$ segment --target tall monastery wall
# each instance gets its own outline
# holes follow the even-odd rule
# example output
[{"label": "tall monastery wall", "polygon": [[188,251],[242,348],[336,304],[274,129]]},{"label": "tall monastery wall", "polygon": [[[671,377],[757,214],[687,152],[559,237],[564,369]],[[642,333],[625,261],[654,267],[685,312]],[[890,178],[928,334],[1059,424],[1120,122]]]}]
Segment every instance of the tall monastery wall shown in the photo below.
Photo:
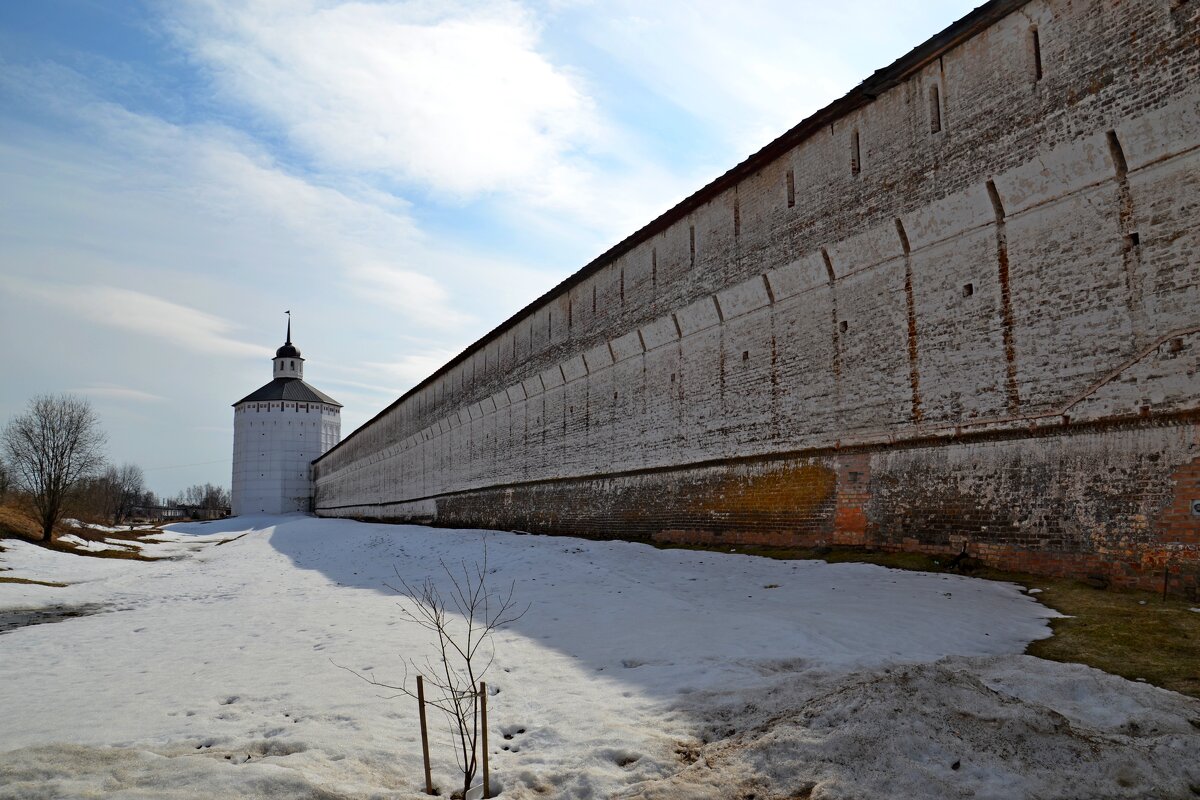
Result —
[{"label": "tall monastery wall", "polygon": [[314,463],[318,514],[675,541],[808,545],[840,543],[976,555],[995,564],[1058,574],[1106,573],[1121,583],[1160,586],[1165,567],[1175,590],[1195,591],[1200,567],[1200,427],[1200,3],[1195,0],[995,0],[933,38],[593,262],[459,356]]}]

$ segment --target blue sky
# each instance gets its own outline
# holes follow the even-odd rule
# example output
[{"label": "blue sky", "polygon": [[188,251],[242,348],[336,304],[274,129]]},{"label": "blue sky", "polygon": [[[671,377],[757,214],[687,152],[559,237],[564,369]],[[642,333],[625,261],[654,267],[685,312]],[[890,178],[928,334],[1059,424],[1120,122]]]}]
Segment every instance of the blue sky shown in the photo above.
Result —
[{"label": "blue sky", "polygon": [[974,1],[933,0],[901,7],[881,0],[809,3],[800,0],[447,2],[41,0],[0,3],[0,336],[0,421],[20,411],[34,393],[69,391],[89,396],[108,430],[110,459],[143,465],[152,489],[167,495],[195,482],[229,483],[233,402],[270,379],[269,356],[282,340],[285,310],[291,309],[308,380],[344,403],[343,436],[502,320],[616,242],[898,56],[972,9]]}]

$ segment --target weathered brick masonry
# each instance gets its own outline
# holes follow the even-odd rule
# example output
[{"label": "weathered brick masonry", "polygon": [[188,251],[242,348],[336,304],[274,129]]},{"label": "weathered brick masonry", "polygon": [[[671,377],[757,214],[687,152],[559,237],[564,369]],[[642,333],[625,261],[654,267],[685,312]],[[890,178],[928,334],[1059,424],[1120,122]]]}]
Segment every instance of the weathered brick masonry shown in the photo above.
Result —
[{"label": "weathered brick masonry", "polygon": [[789,545],[835,543],[974,555],[995,564],[1055,574],[1106,573],[1121,584],[1160,587],[1166,569],[1174,590],[1195,592],[1200,571],[1200,394],[1200,3],[1196,0],[995,0],[944,31],[609,251],[485,337],[314,463],[318,514],[650,539]]}]

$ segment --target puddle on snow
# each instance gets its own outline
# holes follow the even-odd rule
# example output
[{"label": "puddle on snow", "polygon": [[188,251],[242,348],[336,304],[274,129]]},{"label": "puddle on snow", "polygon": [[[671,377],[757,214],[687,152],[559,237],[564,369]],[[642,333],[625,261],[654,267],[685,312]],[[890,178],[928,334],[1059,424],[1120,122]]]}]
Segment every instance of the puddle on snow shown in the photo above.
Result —
[{"label": "puddle on snow", "polygon": [[0,611],[0,634],[6,633],[24,627],[35,625],[59,622],[69,619],[94,614],[102,610],[104,606],[94,605],[64,606],[58,606],[36,609],[21,609]]}]

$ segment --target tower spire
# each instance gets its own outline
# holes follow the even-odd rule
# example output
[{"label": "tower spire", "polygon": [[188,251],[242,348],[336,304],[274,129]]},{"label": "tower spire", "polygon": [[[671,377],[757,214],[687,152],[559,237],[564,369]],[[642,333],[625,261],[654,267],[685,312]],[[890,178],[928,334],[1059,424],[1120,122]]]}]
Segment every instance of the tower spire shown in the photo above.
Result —
[{"label": "tower spire", "polygon": [[291,340],[291,310],[284,312],[288,317],[286,343],[276,350],[274,361],[273,375],[277,378],[303,378],[303,359],[299,350],[293,344]]}]

